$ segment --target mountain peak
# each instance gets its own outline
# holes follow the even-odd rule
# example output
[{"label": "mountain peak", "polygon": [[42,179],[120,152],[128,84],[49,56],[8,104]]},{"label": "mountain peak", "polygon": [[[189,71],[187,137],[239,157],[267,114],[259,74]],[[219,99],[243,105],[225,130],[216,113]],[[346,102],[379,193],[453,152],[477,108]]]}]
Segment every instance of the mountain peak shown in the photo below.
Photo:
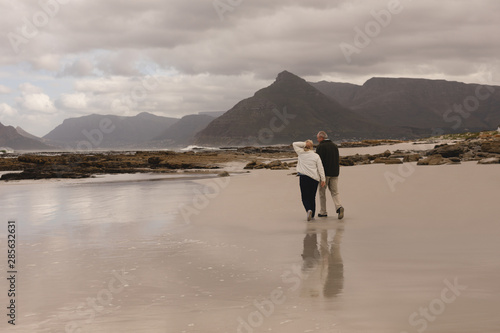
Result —
[{"label": "mountain peak", "polygon": [[[376,135],[385,137],[385,129],[378,125],[368,124],[361,118],[321,92],[301,78],[287,71],[282,71],[277,77],[276,81],[271,85],[256,92],[254,96],[241,101],[223,115],[209,123],[207,127],[196,135],[195,144],[214,145],[245,145],[284,144],[314,136],[320,128],[331,133],[334,137],[353,138],[357,137],[370,138]],[[262,138],[263,129],[271,132],[270,138]],[[276,121],[281,121],[282,127],[274,130]]]},{"label": "mountain peak", "polygon": [[136,117],[148,117],[150,118],[153,117],[157,116],[153,114],[145,111],[143,112],[142,112],[136,115]]},{"label": "mountain peak", "polygon": [[19,126],[18,126],[15,128],[18,133],[23,136],[31,139],[40,140],[40,138],[26,131],[22,128]]},{"label": "mountain peak", "polygon": [[264,90],[269,90],[277,91],[275,90],[284,91],[294,91],[302,93],[307,92],[313,92],[313,91],[317,92],[317,90],[309,84],[302,78],[292,73],[285,70],[285,71],[279,73],[275,81],[268,87],[261,90],[256,94],[258,94]]},{"label": "mountain peak", "polygon": [[14,148],[12,149],[25,150],[47,149],[51,148],[43,143],[33,139],[26,137],[22,135],[12,126],[5,126],[0,123],[0,146],[4,146]]},{"label": "mountain peak", "polygon": [[276,82],[284,81],[299,80],[304,81],[303,79],[296,75],[292,73],[285,70],[279,73],[276,79]]}]

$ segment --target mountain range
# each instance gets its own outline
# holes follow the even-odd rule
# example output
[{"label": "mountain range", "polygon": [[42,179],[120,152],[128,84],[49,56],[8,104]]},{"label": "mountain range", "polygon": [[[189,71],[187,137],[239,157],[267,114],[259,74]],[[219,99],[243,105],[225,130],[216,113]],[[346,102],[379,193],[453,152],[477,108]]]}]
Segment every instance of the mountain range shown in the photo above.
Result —
[{"label": "mountain range", "polygon": [[325,130],[334,141],[345,141],[382,138],[409,139],[447,133],[496,129],[500,122],[500,87],[496,86],[437,80],[402,78],[373,78],[360,85],[327,81],[309,82],[287,71],[282,71],[271,85],[257,91],[254,95],[239,102],[226,112],[203,112],[178,118],[159,116],[144,112],[132,117],[94,114],[66,120],[42,138],[31,135],[21,128],[0,125],[0,146],[22,149],[88,149],[165,148],[185,146],[191,144],[206,146],[235,145],[263,145],[285,143],[314,137],[318,130]]},{"label": "mountain range", "polygon": [[441,80],[415,79],[405,78],[373,78],[360,85],[322,81],[310,84],[320,91],[369,121],[388,125],[392,127],[411,126],[426,130],[440,128],[446,133],[451,132],[478,131],[495,129],[500,122],[500,87],[496,86],[464,83]]},{"label": "mountain range", "polygon": [[[55,148],[44,143],[40,140],[28,133],[23,130],[19,127],[17,129],[12,126],[5,126],[0,122],[0,147],[10,148],[20,150],[46,150]],[[25,133],[24,135],[19,132]]]},{"label": "mountain range", "polygon": [[334,140],[380,138],[396,138],[406,136],[413,137],[417,135],[408,127],[393,128],[383,124],[370,121],[361,115],[354,112],[320,91],[303,79],[289,72],[285,71],[279,74],[275,82],[269,86],[256,92],[253,96],[241,101],[223,115],[213,121],[195,136],[195,144],[216,145],[241,145],[290,143],[291,141],[314,137],[319,130],[325,130]]},{"label": "mountain range", "polygon": [[191,144],[196,133],[202,130],[210,123],[217,118],[209,114],[197,114],[195,115],[188,115],[183,117],[176,123],[163,131],[163,133],[155,138],[156,141],[164,142],[170,145],[187,145]]},{"label": "mountain range", "polygon": [[58,126],[42,138],[55,144],[62,143],[69,148],[86,148],[90,149],[105,148],[114,148],[132,146],[150,141],[161,134],[167,128],[176,123],[179,119],[159,116],[144,112],[132,117],[125,116],[105,115],[93,114],[77,118],[73,118],[65,119],[62,124]]}]

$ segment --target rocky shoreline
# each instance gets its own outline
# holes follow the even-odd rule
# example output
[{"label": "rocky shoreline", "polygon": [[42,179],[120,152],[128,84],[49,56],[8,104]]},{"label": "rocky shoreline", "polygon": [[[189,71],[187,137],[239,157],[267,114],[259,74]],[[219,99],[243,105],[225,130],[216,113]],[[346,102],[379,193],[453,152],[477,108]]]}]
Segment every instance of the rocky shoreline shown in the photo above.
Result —
[{"label": "rocky shoreline", "polygon": [[[229,162],[241,162],[244,170],[267,168],[271,170],[288,169],[296,165],[296,155],[290,144],[289,146],[255,147],[228,147],[213,151],[190,151],[186,152],[160,151],[99,152],[87,153],[42,153],[8,154],[0,155],[0,171],[16,171],[4,173],[0,179],[6,181],[28,179],[72,178],[87,178],[99,174],[134,173],[152,173],[205,172],[227,175],[223,169]],[[455,164],[468,161],[476,161],[480,164],[500,164],[500,135],[496,132],[487,132],[465,139],[457,140],[450,144],[439,144],[427,151],[411,150],[386,151],[379,154],[358,154],[341,157],[340,165],[347,166],[374,164],[400,164],[417,161],[417,165],[432,165]],[[404,141],[386,140],[367,140],[359,142],[342,143],[341,148],[352,147],[365,147],[400,143]]]},{"label": "rocky shoreline", "polygon": [[277,158],[276,159],[292,157],[292,152],[288,149],[246,147],[248,148],[231,149],[212,151],[191,151],[185,152],[163,151],[137,151],[115,152],[69,153],[47,153],[5,154],[0,155],[0,169],[3,173],[0,179],[4,181],[30,179],[73,178],[86,178],[101,174],[136,173],[167,173],[192,172],[225,174],[223,169],[228,162],[238,162],[245,163],[256,158],[263,159]]},{"label": "rocky shoreline", "polygon": [[[401,164],[411,162],[417,162],[417,165],[431,165],[458,164],[462,162],[472,161],[476,161],[480,164],[500,164],[500,135],[496,132],[486,132],[464,140],[457,140],[453,143],[437,144],[433,149],[427,150],[397,150],[393,152],[389,150],[378,154],[358,154],[346,156],[341,156],[340,162],[341,166],[350,166],[372,164]],[[286,169],[293,165],[279,161],[274,161],[266,164],[255,160],[248,164],[244,169]],[[353,147],[363,147],[376,146],[382,144],[390,144],[403,143],[403,141],[389,140],[366,140],[361,142],[342,144],[340,148]],[[428,143],[433,142],[439,142],[438,138],[421,142],[415,142],[414,144]]]}]

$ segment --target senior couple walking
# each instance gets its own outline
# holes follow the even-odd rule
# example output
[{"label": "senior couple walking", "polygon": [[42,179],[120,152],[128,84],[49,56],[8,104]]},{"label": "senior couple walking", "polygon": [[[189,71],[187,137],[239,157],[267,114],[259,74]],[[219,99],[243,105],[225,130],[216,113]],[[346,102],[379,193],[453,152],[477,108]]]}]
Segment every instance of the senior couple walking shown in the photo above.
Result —
[{"label": "senior couple walking", "polygon": [[300,186],[302,202],[307,213],[307,221],[313,220],[316,212],[316,194],[319,186],[320,206],[320,211],[317,217],[327,217],[326,202],[326,188],[330,191],[339,220],[344,217],[344,209],[340,201],[338,186],[338,178],[340,169],[339,162],[339,150],[335,143],[328,139],[328,135],[324,131],[320,131],[317,135],[318,146],[315,153],[313,149],[313,143],[310,139],[304,142],[294,142],[293,147],[298,156],[297,172],[300,179]]}]

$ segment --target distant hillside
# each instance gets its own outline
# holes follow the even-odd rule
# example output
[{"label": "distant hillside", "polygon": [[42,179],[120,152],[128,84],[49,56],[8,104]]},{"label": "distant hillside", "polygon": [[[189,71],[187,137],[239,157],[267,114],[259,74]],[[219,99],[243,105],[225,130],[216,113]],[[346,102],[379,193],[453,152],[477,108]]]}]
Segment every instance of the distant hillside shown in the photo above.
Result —
[{"label": "distant hillside", "polygon": [[49,150],[54,148],[47,145],[35,139],[27,137],[22,135],[12,126],[5,126],[0,123],[0,147],[7,147],[12,148],[18,150]]},{"label": "distant hillside", "polygon": [[310,82],[308,83],[326,95],[331,97],[342,105],[348,107],[352,101],[355,97],[361,86],[349,83],[342,83],[323,81],[314,83]]},{"label": "distant hillside", "polygon": [[224,114],[227,111],[206,111],[202,112],[199,112],[198,115],[205,115],[210,116],[216,118]]},{"label": "distant hillside", "polygon": [[62,124],[43,137],[52,142],[58,142],[60,146],[74,148],[80,143],[79,148],[84,149],[90,145],[92,149],[101,148],[118,148],[137,145],[147,142],[157,137],[163,133],[165,129],[176,123],[179,119],[159,116],[144,112],[134,116],[130,117],[110,115],[100,115],[94,114],[77,118],[65,119]]},{"label": "distant hillside", "polygon": [[177,122],[164,131],[161,135],[156,138],[156,140],[165,140],[172,145],[187,145],[193,143],[194,138],[197,133],[202,130],[211,122],[216,118],[209,115],[199,114],[195,115],[187,115],[182,118]]},{"label": "distant hillside", "polygon": [[[479,131],[495,129],[500,121],[500,87],[496,86],[483,87],[478,84],[469,84],[440,80],[401,78],[373,78],[365,82],[362,86],[349,84],[323,81],[311,84],[319,90],[370,121],[392,126],[410,126],[425,129],[441,128],[447,132]],[[463,112],[449,112],[454,109],[454,105],[462,106]],[[487,97],[479,99],[477,95]]]},{"label": "distant hillside", "polygon": [[309,138],[314,138],[318,130],[326,130],[334,140],[351,140],[369,138],[388,138],[412,135],[411,130],[399,128],[390,128],[383,125],[375,124],[369,122],[324,94],[309,84],[303,79],[291,73],[285,71],[279,74],[275,82],[268,87],[260,90],[251,97],[241,101],[223,115],[210,123],[207,127],[196,135],[195,143],[202,145],[236,145],[289,143],[295,140],[303,140]]},{"label": "distant hillside", "polygon": [[30,133],[29,133],[23,129],[19,126],[18,126],[15,128],[18,133],[23,136],[27,138],[28,138],[42,142],[42,138],[36,136]]}]

